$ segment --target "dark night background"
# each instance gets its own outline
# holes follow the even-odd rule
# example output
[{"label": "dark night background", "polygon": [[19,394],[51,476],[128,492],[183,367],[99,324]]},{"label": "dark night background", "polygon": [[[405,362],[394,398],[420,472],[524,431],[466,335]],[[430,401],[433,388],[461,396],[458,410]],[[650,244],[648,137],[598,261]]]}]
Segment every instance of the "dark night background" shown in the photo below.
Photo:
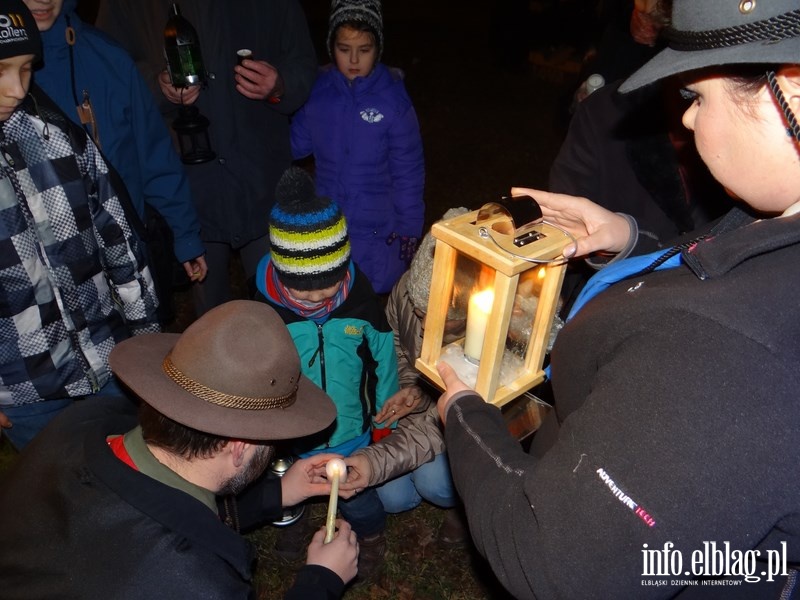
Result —
[{"label": "dark night background", "polygon": [[[429,224],[451,206],[474,208],[507,192],[512,185],[545,186],[549,167],[563,136],[570,95],[579,80],[580,58],[600,32],[600,18],[604,6],[626,2],[593,2],[589,0],[547,0],[528,2],[515,0],[443,2],[424,0],[402,0],[384,3],[385,42],[384,63],[404,70],[407,86],[418,114],[425,148],[427,177],[426,194],[427,214]],[[329,61],[324,45],[330,0],[300,0],[306,14],[321,63]],[[98,0],[80,0],[79,11],[86,20],[93,20]],[[530,50],[538,58],[529,62]]]}]

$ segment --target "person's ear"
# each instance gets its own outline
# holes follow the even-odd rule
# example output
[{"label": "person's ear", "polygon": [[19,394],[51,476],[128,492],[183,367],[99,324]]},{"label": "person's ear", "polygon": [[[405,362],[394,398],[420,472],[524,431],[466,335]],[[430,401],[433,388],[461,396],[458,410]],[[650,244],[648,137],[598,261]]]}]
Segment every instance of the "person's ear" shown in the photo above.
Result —
[{"label": "person's ear", "polygon": [[230,455],[233,465],[238,468],[244,464],[247,451],[251,444],[241,440],[231,440],[226,445],[226,450]]},{"label": "person's ear", "polygon": [[786,65],[777,72],[777,79],[785,98],[791,109],[796,115],[800,115],[800,65]]}]

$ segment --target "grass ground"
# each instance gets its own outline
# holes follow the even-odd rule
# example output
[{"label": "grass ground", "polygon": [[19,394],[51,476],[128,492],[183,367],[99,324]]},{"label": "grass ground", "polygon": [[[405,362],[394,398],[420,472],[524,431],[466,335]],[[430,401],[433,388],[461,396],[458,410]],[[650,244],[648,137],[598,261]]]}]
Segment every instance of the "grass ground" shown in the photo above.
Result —
[{"label": "grass ground", "polygon": [[[386,562],[376,583],[351,585],[345,593],[344,600],[371,600],[380,599],[403,600],[505,600],[509,598],[491,572],[487,564],[472,547],[457,549],[442,548],[436,541],[436,536],[444,511],[424,503],[412,511],[395,515],[389,515],[387,525],[387,549]],[[258,549],[260,559],[257,575],[258,597],[263,600],[282,598],[284,591],[293,583],[286,573],[301,566],[302,561],[288,564],[271,551],[277,534],[277,527],[267,527],[247,535]],[[311,521],[316,529],[324,524],[326,504],[311,505]]]}]

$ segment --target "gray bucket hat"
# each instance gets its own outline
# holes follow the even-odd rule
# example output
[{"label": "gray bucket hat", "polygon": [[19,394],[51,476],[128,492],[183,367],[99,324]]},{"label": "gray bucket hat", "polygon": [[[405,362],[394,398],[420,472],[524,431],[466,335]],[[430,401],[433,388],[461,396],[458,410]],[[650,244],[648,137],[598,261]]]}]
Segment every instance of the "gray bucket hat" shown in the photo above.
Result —
[{"label": "gray bucket hat", "polygon": [[669,45],[623,83],[619,91],[626,93],[669,76],[708,67],[735,64],[776,64],[800,62],[800,7],[797,0],[674,0],[671,24],[663,33]]}]

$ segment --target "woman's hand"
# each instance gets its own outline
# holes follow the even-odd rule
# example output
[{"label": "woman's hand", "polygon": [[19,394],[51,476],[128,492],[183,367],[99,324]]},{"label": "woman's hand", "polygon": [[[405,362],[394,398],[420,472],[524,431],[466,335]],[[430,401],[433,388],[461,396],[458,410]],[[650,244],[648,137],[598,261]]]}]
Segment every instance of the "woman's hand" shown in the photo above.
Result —
[{"label": "woman's hand", "polygon": [[370,464],[367,458],[363,454],[356,453],[344,458],[344,462],[348,468],[348,473],[347,480],[339,484],[339,492],[341,496],[346,492],[351,492],[347,497],[361,492],[368,487],[372,472]]},{"label": "woman's hand", "polygon": [[438,401],[437,408],[441,422],[445,424],[445,418],[450,402],[455,394],[459,392],[472,389],[460,380],[455,371],[450,365],[441,360],[436,367],[446,387],[445,391],[440,397]]},{"label": "woman's hand", "polygon": [[564,258],[584,257],[597,252],[618,253],[625,248],[631,236],[631,229],[627,219],[592,202],[586,198],[548,192],[526,188],[512,187],[511,196],[528,195],[535,199],[541,208],[544,219],[570,232],[576,239],[576,243],[569,243],[563,251]]},{"label": "woman's hand", "polygon": [[422,390],[418,386],[414,385],[399,390],[385,402],[381,409],[374,418],[375,422],[388,427],[395,422],[414,411],[419,404],[423,396]]}]

